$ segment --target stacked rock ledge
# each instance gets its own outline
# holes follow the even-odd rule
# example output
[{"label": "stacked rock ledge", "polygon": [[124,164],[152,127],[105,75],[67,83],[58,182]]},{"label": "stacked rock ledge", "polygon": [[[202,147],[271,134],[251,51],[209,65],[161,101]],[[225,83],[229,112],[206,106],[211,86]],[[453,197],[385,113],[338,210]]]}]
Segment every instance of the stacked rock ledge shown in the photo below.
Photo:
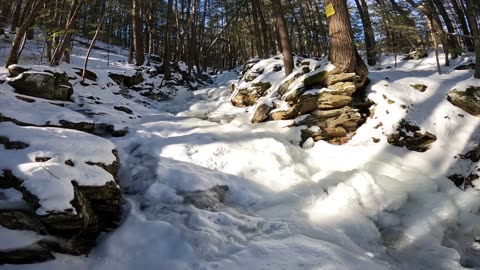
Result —
[{"label": "stacked rock ledge", "polygon": [[[295,119],[294,126],[302,127],[302,144],[310,138],[316,141],[322,140],[335,144],[343,144],[349,141],[371,113],[369,107],[374,104],[364,97],[365,78],[361,78],[357,73],[336,73],[335,69],[329,69],[327,64],[320,64],[320,61],[310,60],[299,61],[296,70],[275,87],[267,79],[269,74],[259,78],[259,75],[268,72],[272,73],[276,71],[268,69],[271,59],[247,63],[243,76],[237,84],[233,85],[234,89],[231,98],[233,105],[240,107],[255,106],[251,123],[257,123],[275,120],[290,120]],[[259,91],[258,85],[265,86]]]}]

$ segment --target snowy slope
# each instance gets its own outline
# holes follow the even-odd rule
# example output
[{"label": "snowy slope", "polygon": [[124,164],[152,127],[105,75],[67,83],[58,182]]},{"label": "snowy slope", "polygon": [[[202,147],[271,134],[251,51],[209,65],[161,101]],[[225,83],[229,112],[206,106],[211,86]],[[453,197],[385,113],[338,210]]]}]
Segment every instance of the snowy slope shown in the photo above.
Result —
[{"label": "snowy slope", "polygon": [[[124,220],[119,228],[101,238],[98,245],[88,257],[73,257],[58,254],[56,260],[34,265],[2,265],[0,269],[266,269],[480,269],[480,249],[475,241],[480,238],[480,196],[473,187],[462,192],[446,176],[470,170],[477,165],[458,159],[458,155],[473,149],[480,140],[480,120],[452,105],[445,99],[447,92],[453,88],[463,89],[470,85],[480,86],[480,81],[471,79],[472,72],[444,68],[445,75],[436,75],[433,57],[421,60],[401,62],[399,67],[371,72],[368,96],[378,104],[373,118],[360,128],[351,142],[341,146],[318,142],[310,149],[300,148],[300,129],[289,127],[293,121],[276,121],[254,125],[250,123],[252,108],[236,108],[230,104],[228,86],[239,74],[227,73],[218,75],[215,87],[180,94],[173,100],[151,104],[147,109],[141,102],[134,102],[92,86],[79,89],[76,97],[91,96],[105,100],[95,110],[122,102],[135,112],[135,119],[130,119],[111,113],[103,120],[128,126],[130,132],[125,137],[109,138],[119,150],[121,164],[120,182],[127,197]],[[401,119],[406,119],[435,134],[438,139],[427,152],[419,153],[389,145],[386,138]],[[216,185],[229,185],[224,204],[212,210],[205,210],[183,203],[182,193],[208,189]],[[10,241],[14,235],[1,227],[0,242]],[[410,84],[423,83],[429,87],[422,93],[413,89]],[[37,236],[15,232],[20,242]],[[132,70],[131,66],[118,64],[118,69]],[[385,59],[384,66],[393,66],[391,59]],[[102,65],[100,60],[94,67],[100,69]],[[372,138],[380,138],[377,144]]]}]

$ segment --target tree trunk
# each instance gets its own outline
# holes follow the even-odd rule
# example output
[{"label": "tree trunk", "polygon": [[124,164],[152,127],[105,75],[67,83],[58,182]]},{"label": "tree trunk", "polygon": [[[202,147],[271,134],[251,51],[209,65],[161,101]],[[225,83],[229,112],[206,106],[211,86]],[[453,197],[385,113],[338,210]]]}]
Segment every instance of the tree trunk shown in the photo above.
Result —
[{"label": "tree trunk", "polygon": [[173,8],[173,0],[168,0],[167,9],[167,21],[165,37],[164,57],[163,61],[164,77],[166,80],[170,79],[171,74],[170,69],[171,54],[172,49],[171,42],[172,24]]},{"label": "tree trunk", "polygon": [[[470,32],[468,24],[466,20],[465,13],[463,12],[463,8],[461,8],[459,3],[458,0],[450,0],[451,3],[454,10],[454,14],[456,15],[457,19],[460,24],[462,31],[463,35],[468,36],[470,36]],[[472,38],[464,37],[463,40],[466,47],[469,52],[473,52],[474,50],[474,46]]]},{"label": "tree trunk", "polygon": [[472,0],[464,0],[466,5],[466,11],[470,26],[472,30],[472,34],[474,38],[475,52],[476,59],[475,72],[474,77],[478,79],[480,79],[480,33],[478,24],[476,20],[475,12],[474,12]]},{"label": "tree trunk", "polygon": [[70,9],[69,14],[65,28],[63,38],[58,45],[53,54],[52,59],[50,62],[50,66],[55,66],[59,65],[62,55],[66,52],[67,61],[69,61],[69,53],[71,42],[73,35],[71,29],[75,23],[79,13],[80,8],[84,4],[84,0],[76,0],[73,1]]},{"label": "tree trunk", "polygon": [[255,44],[256,46],[258,57],[262,57],[263,58],[265,57],[263,53],[263,46],[262,37],[260,34],[260,25],[258,15],[258,7],[256,4],[255,0],[251,0],[252,8],[253,27],[254,33]]},{"label": "tree trunk", "polygon": [[281,3],[281,0],[272,0],[272,6],[273,12],[276,22],[276,29],[279,37],[282,49],[284,59],[285,71],[286,76],[292,73],[294,66],[294,62],[293,55],[291,49],[291,45],[286,24]]},{"label": "tree trunk", "polygon": [[[455,33],[455,30],[452,22],[448,14],[444,5],[441,0],[433,0],[434,3],[437,8],[440,15],[443,19],[443,21],[445,24],[447,28],[448,33]],[[448,35],[446,36],[447,42],[448,47],[449,45],[449,51],[451,55],[452,59],[454,59],[458,57],[461,52],[461,50],[457,37],[453,35]]]},{"label": "tree trunk", "polygon": [[368,69],[367,67],[359,55],[355,46],[353,34],[346,0],[325,0],[325,7],[332,5],[335,13],[327,18],[328,22],[330,39],[329,61],[336,66],[335,72],[341,73],[348,72],[354,72],[361,77],[361,85],[366,81],[368,74]]},{"label": "tree trunk", "polygon": [[6,67],[13,64],[17,64],[20,56],[19,52],[22,45],[22,40],[29,28],[33,26],[34,21],[46,0],[30,0],[33,4],[31,11],[28,15],[25,20],[16,33],[14,40],[13,40],[9,55],[8,55],[5,66]]},{"label": "tree trunk", "polygon": [[141,0],[133,0],[132,3],[133,4],[132,9],[132,21],[133,37],[133,41],[135,54],[136,66],[140,66],[144,64],[144,55],[143,34],[142,30],[141,7]]},{"label": "tree trunk", "polygon": [[15,8],[12,19],[11,30],[12,32],[16,31],[17,25],[18,27],[21,12],[21,8],[22,6],[23,0],[18,0],[16,5]]},{"label": "tree trunk", "polygon": [[367,54],[367,59],[368,65],[373,66],[376,64],[376,60],[375,41],[374,34],[368,9],[367,5],[365,0],[355,0],[362,22],[364,32],[365,42]]},{"label": "tree trunk", "polygon": [[95,33],[93,37],[90,45],[87,51],[86,57],[85,58],[84,65],[82,73],[82,81],[85,81],[85,79],[87,71],[88,60],[92,50],[95,44],[95,42],[100,32],[103,21],[105,19],[106,13],[104,13],[101,18],[99,22]]}]

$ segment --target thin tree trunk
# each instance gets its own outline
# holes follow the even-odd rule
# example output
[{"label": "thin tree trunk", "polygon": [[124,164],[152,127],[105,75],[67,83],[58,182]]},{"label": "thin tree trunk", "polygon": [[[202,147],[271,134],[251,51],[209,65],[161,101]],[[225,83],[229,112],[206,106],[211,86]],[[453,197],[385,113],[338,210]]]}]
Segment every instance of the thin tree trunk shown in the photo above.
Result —
[{"label": "thin tree trunk", "polygon": [[367,5],[365,0],[355,0],[355,2],[359,11],[362,22],[364,32],[365,42],[367,54],[367,59],[368,65],[373,66],[376,64],[376,60],[375,41],[374,34]]},{"label": "thin tree trunk", "polygon": [[84,82],[85,81],[85,77],[87,72],[87,68],[89,57],[94,46],[99,33],[100,33],[101,27],[106,15],[106,13],[104,13],[101,18],[99,22],[95,33],[93,37],[90,45],[87,51],[86,57],[85,58],[84,65],[82,73],[82,82]]},{"label": "thin tree trunk", "polygon": [[276,21],[277,31],[280,38],[280,42],[282,47],[282,51],[284,60],[285,72],[286,76],[293,72],[294,65],[294,61],[292,52],[290,39],[288,33],[287,27],[284,16],[282,6],[280,0],[272,0],[272,5],[273,13],[275,17]]},{"label": "thin tree trunk", "polygon": [[167,7],[167,16],[166,14],[167,20],[165,38],[164,57],[163,62],[164,78],[168,80],[169,79],[170,79],[171,74],[170,70],[171,52],[171,40],[172,26],[173,4],[173,0],[168,0]]},{"label": "thin tree trunk", "polygon": [[16,6],[13,14],[11,27],[11,31],[14,32],[18,26],[21,12],[21,8],[22,6],[23,0],[18,0],[16,4]]},{"label": "thin tree trunk", "polygon": [[20,56],[19,52],[21,47],[22,39],[25,35],[29,28],[32,27],[36,17],[46,0],[41,0],[33,1],[35,0],[30,0],[31,2],[35,2],[32,7],[30,14],[28,15],[23,23],[18,30],[12,43],[11,49],[6,61],[5,68],[12,64],[17,64]]},{"label": "thin tree trunk", "polygon": [[475,51],[476,61],[475,69],[474,78],[480,79],[480,35],[479,26],[476,19],[475,12],[473,8],[473,5],[472,0],[464,0],[466,5],[467,16],[472,30],[472,34],[474,38]]},{"label": "thin tree trunk", "polygon": [[[466,19],[465,14],[463,11],[463,8],[461,8],[459,3],[458,0],[450,0],[451,3],[454,10],[454,14],[456,15],[457,19],[460,24],[462,31],[463,35],[468,36],[470,36],[470,33],[469,26]],[[469,38],[464,37],[463,40],[466,47],[469,52],[473,52],[474,51],[474,47],[473,40]]]},{"label": "thin tree trunk", "polygon": [[133,36],[133,40],[135,55],[136,65],[139,66],[143,65],[145,57],[144,56],[143,34],[142,30],[141,7],[141,0],[133,0],[132,3],[133,3],[132,10],[132,20]]}]

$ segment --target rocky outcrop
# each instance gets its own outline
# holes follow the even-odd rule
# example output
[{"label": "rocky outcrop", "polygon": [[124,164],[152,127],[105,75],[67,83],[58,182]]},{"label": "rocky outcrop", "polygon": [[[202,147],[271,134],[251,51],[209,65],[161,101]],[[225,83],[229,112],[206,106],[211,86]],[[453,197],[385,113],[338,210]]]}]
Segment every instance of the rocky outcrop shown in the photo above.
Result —
[{"label": "rocky outcrop", "polygon": [[[106,140],[86,133],[55,128],[18,127],[10,123],[0,123],[0,137],[3,138],[0,142],[0,195],[3,190],[13,189],[20,193],[22,202],[18,207],[12,206],[5,208],[0,207],[0,225],[11,230],[25,230],[35,232],[42,237],[26,246],[0,251],[0,264],[29,263],[44,261],[54,258],[53,252],[77,255],[88,254],[100,234],[116,227],[122,212],[122,194],[117,182],[119,163],[118,155],[112,144]],[[28,171],[24,171],[23,166],[28,163]],[[1,196],[0,201],[6,199]]]},{"label": "rocky outcrop", "polygon": [[[352,138],[358,127],[364,123],[370,112],[364,105],[369,103],[362,96],[362,92],[357,90],[364,87],[364,83],[356,73],[335,73],[335,69],[327,69],[328,64],[309,59],[298,62],[298,68],[280,83],[277,88],[273,89],[270,82],[264,80],[270,78],[275,71],[268,69],[269,74],[265,74],[266,70],[263,66],[268,66],[272,60],[265,60],[266,64],[259,60],[254,63],[248,63],[244,71],[244,76],[235,87],[231,100],[235,106],[242,107],[256,105],[251,122],[256,123],[273,120],[284,120],[295,119],[295,126],[302,126],[302,143],[312,137],[314,141],[323,140],[337,144],[343,144]],[[263,73],[264,77],[257,77]]]},{"label": "rocky outcrop", "polygon": [[480,116],[480,87],[471,86],[465,90],[467,91],[461,91],[454,89],[449,92],[446,99],[454,105],[471,114],[475,116]]},{"label": "rocky outcrop", "polygon": [[48,70],[44,71],[35,71],[26,69],[16,65],[9,67],[10,77],[16,76],[9,80],[8,84],[14,88],[17,93],[25,95],[47,99],[51,100],[70,101],[73,92],[73,88],[69,81],[68,75],[65,73],[53,72]]},{"label": "rocky outcrop", "polygon": [[429,132],[421,132],[421,128],[405,120],[401,120],[397,125],[395,133],[388,135],[387,140],[392,145],[400,147],[404,147],[411,151],[424,152],[430,149],[432,143],[433,143],[438,139],[435,135]]}]

